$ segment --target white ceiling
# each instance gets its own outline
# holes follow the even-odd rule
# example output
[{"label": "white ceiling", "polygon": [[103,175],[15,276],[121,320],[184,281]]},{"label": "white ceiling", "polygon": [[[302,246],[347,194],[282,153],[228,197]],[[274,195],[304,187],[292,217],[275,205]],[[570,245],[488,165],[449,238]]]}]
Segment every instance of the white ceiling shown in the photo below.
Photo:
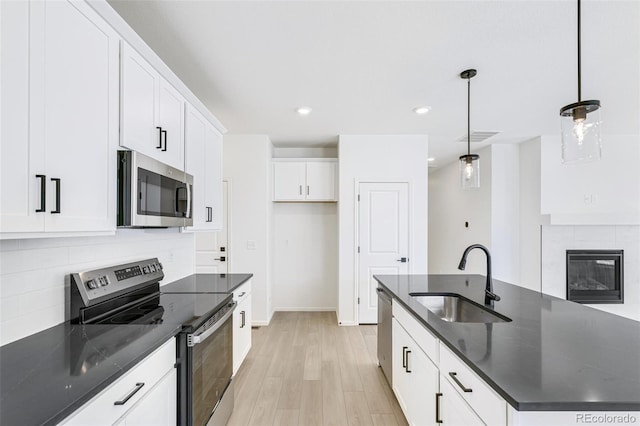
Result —
[{"label": "white ceiling", "polygon": [[[176,73],[232,133],[268,134],[275,146],[321,146],[335,144],[339,134],[430,134],[430,153],[440,165],[457,158],[467,147],[456,139],[466,134],[466,82],[458,77],[462,69],[477,68],[479,74],[471,81],[471,129],[501,131],[488,142],[517,142],[542,134],[559,133],[558,111],[563,105],[577,101],[576,53],[576,4],[574,0],[446,1],[165,1],[109,0],[111,5]],[[583,2],[583,99],[601,99],[605,134],[640,134],[640,1],[588,0]],[[304,104],[313,108],[312,114],[302,118],[293,111]],[[422,104],[433,108],[427,115],[417,116],[411,110]],[[476,150],[487,143],[472,146]]]}]

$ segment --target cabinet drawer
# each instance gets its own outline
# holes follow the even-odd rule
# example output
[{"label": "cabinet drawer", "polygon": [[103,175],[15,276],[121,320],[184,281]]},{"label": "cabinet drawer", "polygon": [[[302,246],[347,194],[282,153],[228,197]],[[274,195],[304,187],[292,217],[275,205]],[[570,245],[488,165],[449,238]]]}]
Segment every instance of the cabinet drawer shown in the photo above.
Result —
[{"label": "cabinet drawer", "polygon": [[434,364],[438,365],[439,354],[438,347],[438,339],[434,336],[421,324],[398,303],[394,301],[392,304],[392,311],[393,315],[396,319],[420,347],[431,360]]},{"label": "cabinet drawer", "polygon": [[[112,425],[130,409],[164,377],[174,366],[176,358],[176,348],[175,339],[172,338],[108,387],[60,424],[67,426],[78,425]],[[115,405],[115,401],[122,401],[134,392],[138,386],[140,390],[136,392],[123,405]],[[141,388],[137,383],[145,383]]]},{"label": "cabinet drawer", "polygon": [[251,294],[251,279],[247,281],[239,287],[233,292],[233,299],[239,304]]},{"label": "cabinet drawer", "polygon": [[[440,370],[442,375],[479,416],[487,425],[506,425],[506,402],[492,389],[474,372],[446,347],[440,343]],[[472,390],[466,393],[462,387]]]}]

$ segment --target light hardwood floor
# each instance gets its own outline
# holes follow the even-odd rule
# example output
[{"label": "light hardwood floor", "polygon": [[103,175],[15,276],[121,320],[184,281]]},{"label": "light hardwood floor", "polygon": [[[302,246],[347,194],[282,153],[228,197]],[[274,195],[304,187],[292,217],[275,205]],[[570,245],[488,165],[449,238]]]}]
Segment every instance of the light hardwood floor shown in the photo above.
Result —
[{"label": "light hardwood floor", "polygon": [[252,348],[235,378],[235,408],[227,425],[248,425],[252,426],[273,425],[337,425],[344,426],[367,425],[407,425],[406,421],[392,391],[377,364],[376,345],[376,326],[339,327],[334,312],[276,312],[269,326],[252,329]]}]

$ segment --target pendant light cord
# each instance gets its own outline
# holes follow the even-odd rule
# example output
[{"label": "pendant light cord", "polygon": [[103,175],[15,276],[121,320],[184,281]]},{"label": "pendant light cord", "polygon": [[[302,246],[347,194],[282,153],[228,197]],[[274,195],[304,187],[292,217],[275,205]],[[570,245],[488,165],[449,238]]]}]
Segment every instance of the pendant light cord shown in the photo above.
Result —
[{"label": "pendant light cord", "polygon": [[578,102],[582,101],[581,100],[581,0],[577,0],[577,24],[578,38],[577,36],[578,56],[577,58],[578,62]]},{"label": "pendant light cord", "polygon": [[468,106],[467,110],[468,114],[467,124],[468,136],[468,154],[470,157],[470,78],[471,77],[467,78],[468,82]]}]

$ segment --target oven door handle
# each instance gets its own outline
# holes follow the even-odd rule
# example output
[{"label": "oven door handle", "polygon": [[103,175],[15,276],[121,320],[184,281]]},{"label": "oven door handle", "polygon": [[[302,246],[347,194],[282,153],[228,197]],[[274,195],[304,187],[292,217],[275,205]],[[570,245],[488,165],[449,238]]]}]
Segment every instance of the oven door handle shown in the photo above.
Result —
[{"label": "oven door handle", "polygon": [[228,305],[229,309],[214,325],[198,334],[187,334],[187,346],[192,347],[202,342],[215,333],[233,313],[238,303],[234,301]]}]

